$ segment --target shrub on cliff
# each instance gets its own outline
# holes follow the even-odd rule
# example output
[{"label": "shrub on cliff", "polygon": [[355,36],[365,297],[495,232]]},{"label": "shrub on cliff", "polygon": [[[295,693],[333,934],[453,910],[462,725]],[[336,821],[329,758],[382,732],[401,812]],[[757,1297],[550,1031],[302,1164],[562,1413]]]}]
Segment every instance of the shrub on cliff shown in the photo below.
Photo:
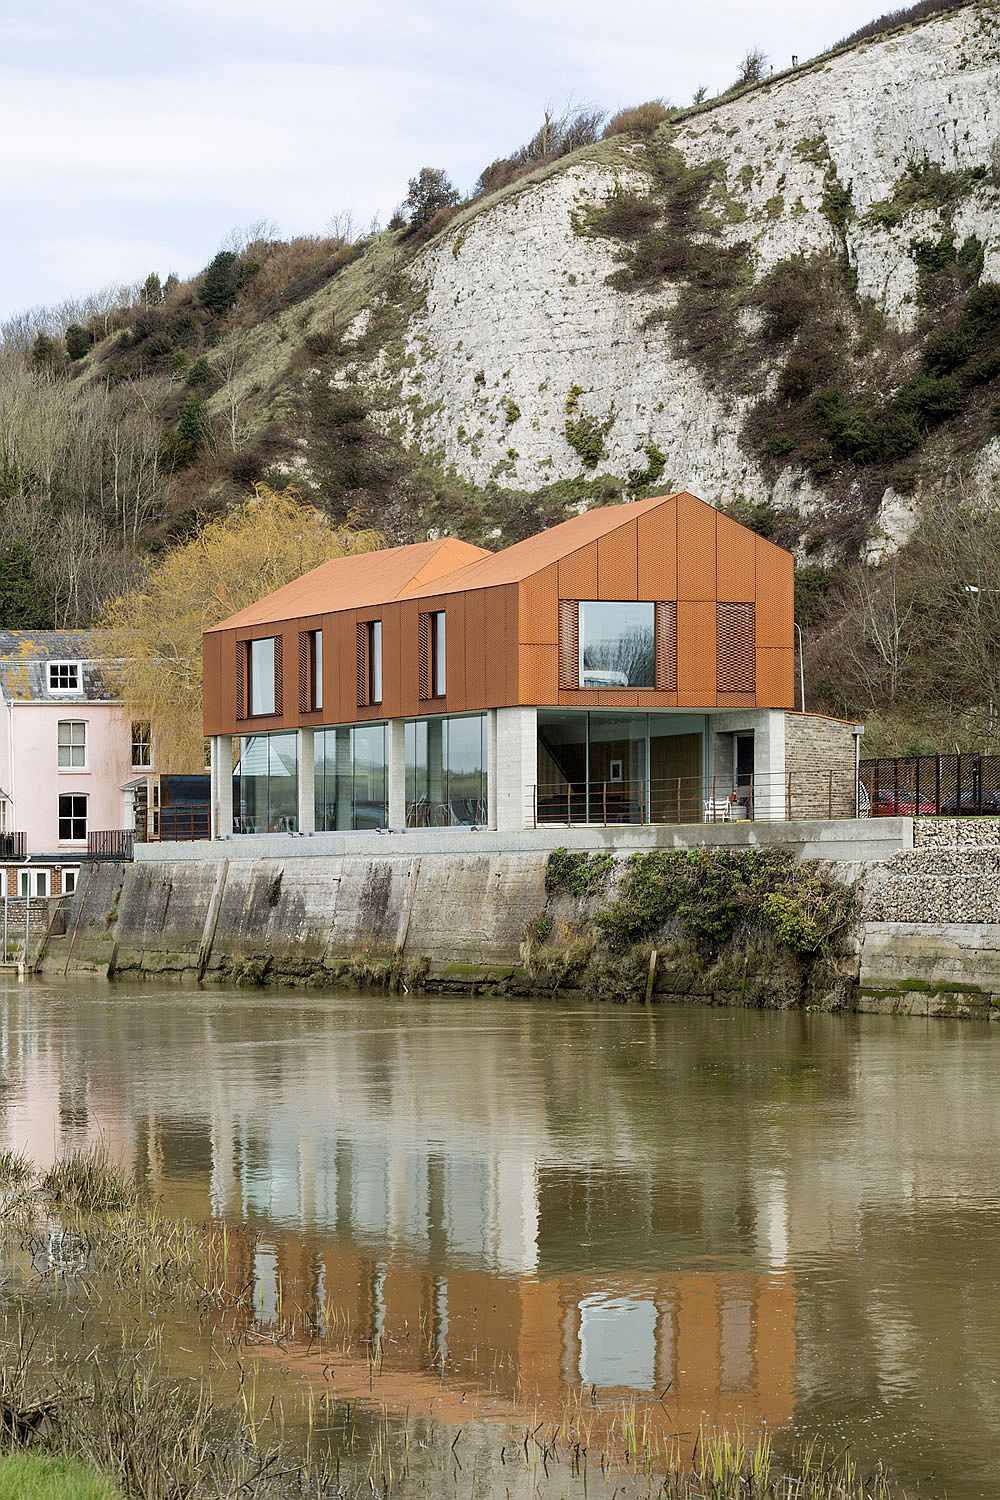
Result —
[{"label": "shrub on cliff", "polygon": [[650,135],[664,121],[671,117],[671,108],[663,99],[655,99],[638,105],[619,110],[608,122],[604,129],[603,136],[607,138],[622,134]]}]

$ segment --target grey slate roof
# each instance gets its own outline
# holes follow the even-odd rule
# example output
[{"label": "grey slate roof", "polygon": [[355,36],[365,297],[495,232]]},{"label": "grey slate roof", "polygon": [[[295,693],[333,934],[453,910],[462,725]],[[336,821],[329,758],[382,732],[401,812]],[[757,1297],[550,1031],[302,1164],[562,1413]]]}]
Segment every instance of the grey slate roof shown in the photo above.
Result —
[{"label": "grey slate roof", "polygon": [[[55,702],[62,703],[115,701],[118,695],[114,684],[108,679],[102,632],[94,630],[0,630],[0,693],[5,700]],[[77,693],[49,691],[47,664],[54,661],[73,661],[81,664],[81,691]]]}]

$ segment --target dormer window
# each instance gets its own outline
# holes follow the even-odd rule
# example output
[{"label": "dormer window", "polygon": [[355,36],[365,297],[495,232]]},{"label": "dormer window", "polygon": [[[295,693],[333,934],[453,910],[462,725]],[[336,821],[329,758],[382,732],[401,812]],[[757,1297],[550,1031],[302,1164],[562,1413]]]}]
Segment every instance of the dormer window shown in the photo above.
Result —
[{"label": "dormer window", "polygon": [[55,693],[78,693],[81,689],[81,664],[77,661],[54,661],[48,663],[48,683],[49,691]]}]

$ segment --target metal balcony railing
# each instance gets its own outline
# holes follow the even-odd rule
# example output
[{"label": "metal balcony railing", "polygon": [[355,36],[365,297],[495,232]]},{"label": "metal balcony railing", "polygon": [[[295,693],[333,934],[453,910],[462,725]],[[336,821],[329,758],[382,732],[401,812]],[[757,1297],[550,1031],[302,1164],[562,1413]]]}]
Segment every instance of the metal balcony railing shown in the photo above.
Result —
[{"label": "metal balcony railing", "polygon": [[128,861],[133,859],[134,835],[132,830],[101,830],[88,833],[87,844],[87,858],[96,861]]},{"label": "metal balcony railing", "polygon": [[0,858],[7,860],[23,860],[26,853],[26,836],[23,831],[0,833]]},{"label": "metal balcony railing", "polygon": [[564,781],[538,785],[530,789],[533,826],[669,824],[716,822],[855,818],[859,813],[859,787],[853,770],[832,769],[785,773],[774,776],[753,776],[736,784],[731,777],[680,777],[663,779]]}]

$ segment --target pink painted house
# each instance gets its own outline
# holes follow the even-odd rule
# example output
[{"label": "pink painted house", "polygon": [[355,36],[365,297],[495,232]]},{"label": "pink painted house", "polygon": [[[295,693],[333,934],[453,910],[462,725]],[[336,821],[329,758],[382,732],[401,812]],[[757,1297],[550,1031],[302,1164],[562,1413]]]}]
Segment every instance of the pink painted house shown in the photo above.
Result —
[{"label": "pink painted house", "polygon": [[127,785],[149,772],[153,763],[150,725],[127,720],[110,684],[100,654],[101,636],[97,631],[0,631],[0,894],[42,896],[63,894],[75,888],[90,833],[132,827],[132,794]]}]

